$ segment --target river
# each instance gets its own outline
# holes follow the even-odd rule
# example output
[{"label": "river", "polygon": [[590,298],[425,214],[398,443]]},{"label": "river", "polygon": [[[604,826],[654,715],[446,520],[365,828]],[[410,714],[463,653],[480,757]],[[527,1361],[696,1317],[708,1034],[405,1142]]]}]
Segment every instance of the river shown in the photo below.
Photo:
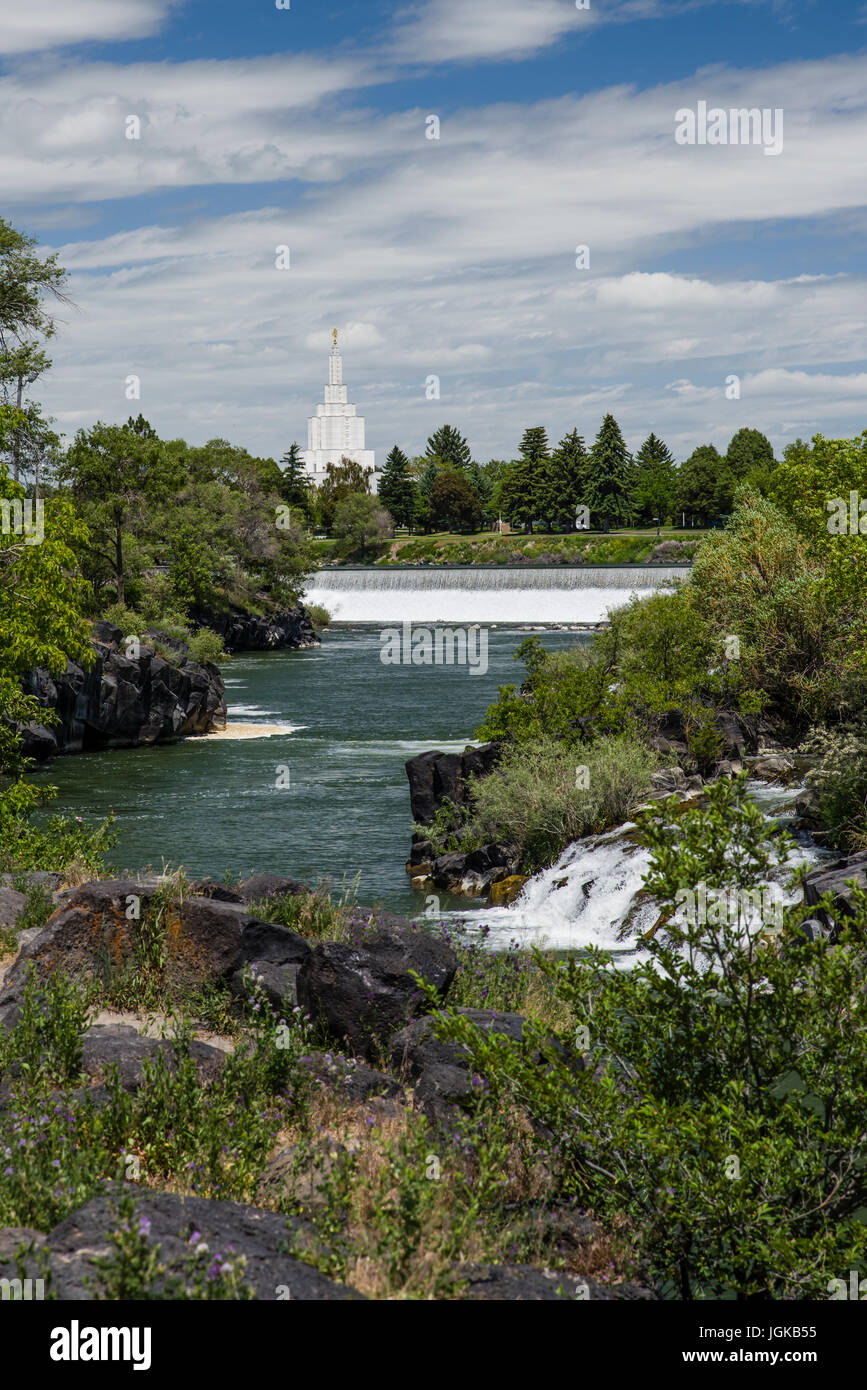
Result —
[{"label": "river", "polygon": [[[225,668],[229,721],[256,725],[281,724],[291,730],[277,736],[251,739],[195,738],[177,744],[61,757],[37,775],[60,789],[51,810],[80,815],[90,824],[114,812],[121,839],[112,857],[118,866],[132,871],[181,865],[194,877],[242,876],[265,871],[289,875],[310,884],[325,880],[338,888],[359,878],[358,901],[379,903],[395,911],[419,913],[425,899],[411,890],[405,868],[412,831],[405,760],[429,748],[460,752],[471,739],[500,684],[520,682],[524,669],[512,656],[527,630],[497,628],[488,630],[488,670],[473,676],[466,665],[383,665],[379,633],[368,629],[326,631],[320,649],[237,655]],[[585,634],[548,630],[539,633],[546,647],[563,649],[587,638]]]}]

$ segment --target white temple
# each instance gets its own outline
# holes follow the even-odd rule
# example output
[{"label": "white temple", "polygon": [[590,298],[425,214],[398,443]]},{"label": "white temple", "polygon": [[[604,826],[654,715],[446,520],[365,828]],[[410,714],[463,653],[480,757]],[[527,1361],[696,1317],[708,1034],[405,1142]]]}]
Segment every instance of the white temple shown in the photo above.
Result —
[{"label": "white temple", "polygon": [[375,470],[375,451],[365,450],[365,419],[356,414],[356,406],[347,402],[347,389],[342,380],[342,359],[338,344],[338,334],[335,328],[329,364],[329,383],[325,386],[324,401],[316,405],[316,414],[308,419],[308,449],[301,454],[310,482],[319,487],[325,480],[328,463],[337,464],[345,457],[360,464],[366,469],[374,470],[370,479],[370,492],[377,493],[377,476]]}]

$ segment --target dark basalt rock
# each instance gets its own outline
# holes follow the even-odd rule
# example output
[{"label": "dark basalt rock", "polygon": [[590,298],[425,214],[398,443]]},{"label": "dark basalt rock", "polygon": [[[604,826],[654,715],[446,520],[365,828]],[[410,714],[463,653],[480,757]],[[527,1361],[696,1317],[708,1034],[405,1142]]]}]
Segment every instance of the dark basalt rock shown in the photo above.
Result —
[{"label": "dark basalt rock", "polygon": [[253,876],[239,884],[237,892],[241,901],[248,903],[274,896],[297,895],[308,891],[304,885],[289,877],[266,873]]},{"label": "dark basalt rock", "polygon": [[26,906],[27,900],[26,895],[5,887],[0,887],[0,927],[13,927]]},{"label": "dark basalt rock", "polygon": [[[27,934],[0,994],[0,1026],[12,1026],[17,1016],[30,963],[40,979],[58,968],[77,978],[103,978],[135,961],[139,934],[148,928],[147,918],[151,900],[162,885],[156,880],[105,880],[88,883],[64,895],[62,902],[43,928]],[[190,897],[165,909],[167,976],[170,983],[180,987],[224,980],[236,995],[248,993],[244,974],[254,969],[265,977],[266,995],[278,1007],[287,994],[291,997],[295,973],[310,951],[307,941],[287,928],[252,917],[244,906],[211,899]]]},{"label": "dark basalt rock", "polygon": [[[156,1192],[128,1185],[125,1189],[136,1198],[136,1219],[148,1221],[147,1238],[150,1245],[160,1247],[160,1260],[167,1268],[167,1274],[190,1280],[194,1233],[207,1245],[206,1265],[217,1254],[230,1259],[246,1258],[240,1280],[251,1287],[259,1300],[340,1301],[364,1298],[355,1288],[336,1284],[314,1268],[289,1255],[290,1225],[285,1216],[238,1203]],[[53,1295],[60,1300],[94,1300],[100,1272],[94,1261],[112,1254],[109,1236],[121,1224],[113,1200],[122,1190],[117,1186],[111,1194],[93,1198],[61,1222],[40,1243],[49,1258]],[[35,1256],[28,1258],[26,1272],[34,1278],[42,1276]],[[14,1263],[0,1263],[0,1277],[16,1278]],[[0,1239],[0,1251],[8,1248],[12,1238]]]},{"label": "dark basalt rock", "polygon": [[[174,1071],[177,1065],[175,1044],[169,1039],[156,1039],[140,1035],[134,1028],[124,1025],[93,1026],[83,1037],[82,1068],[95,1084],[105,1081],[112,1069],[116,1067],[124,1089],[132,1093],[140,1089],[144,1076],[144,1062],[155,1062],[158,1057],[163,1057],[170,1070]],[[226,1053],[194,1039],[189,1046],[190,1055],[195,1063],[202,1082],[211,1081],[219,1075],[226,1063]]]},{"label": "dark basalt rock", "polygon": [[457,971],[457,958],[445,943],[423,932],[404,928],[375,930],[360,943],[330,942],[318,944],[301,965],[297,982],[299,1003],[315,1018],[321,1019],[337,1043],[348,1042],[351,1050],[365,1057],[375,1057],[377,1046],[411,1018],[427,1010],[427,1003],[408,971],[413,970],[430,983],[444,999]]},{"label": "dark basalt rock", "polygon": [[440,856],[431,861],[429,873],[433,886],[446,891],[481,897],[486,894],[494,883],[518,872],[521,860],[520,845],[512,842],[501,842],[487,845],[466,853],[452,852]]},{"label": "dark basalt rock", "polygon": [[449,754],[434,750],[419,755],[407,761],[405,766],[410,786],[411,811],[414,822],[424,825],[430,824],[441,804],[447,799],[460,806],[468,805],[470,797],[468,779],[472,776],[481,777],[490,772],[501,756],[502,745],[496,742],[483,745],[478,748],[468,748],[461,754]]},{"label": "dark basalt rock", "polygon": [[174,741],[182,737],[225,727],[226,704],[223,679],[216,665],[193,661],[185,644],[159,634],[159,641],[171,648],[176,660],[168,662],[143,638],[137,659],[128,658],[124,649],[125,634],[108,622],[95,624],[93,648],[97,658],[90,670],[68,660],[64,674],[53,678],[46,669],[38,668],[24,681],[25,692],[35,696],[43,708],[54,710],[60,721],[50,727],[35,721],[22,729],[23,755],[41,761],[54,754],[136,746]]},{"label": "dark basalt rock", "polygon": [[317,1085],[352,1103],[360,1103],[375,1097],[397,1099],[402,1097],[402,1087],[394,1078],[354,1060],[350,1060],[338,1054],[316,1052],[300,1059],[299,1065]]},{"label": "dark basalt rock", "polygon": [[320,642],[304,604],[299,604],[266,617],[255,616],[237,608],[232,608],[225,614],[216,614],[201,610],[192,610],[191,619],[199,626],[207,626],[219,634],[227,651],[295,649],[305,649],[319,646]]},{"label": "dark basalt rock", "polygon": [[829,926],[842,925],[841,919],[854,916],[856,910],[848,880],[853,880],[863,890],[867,889],[867,851],[862,851],[812,870],[806,877],[804,883],[804,903],[809,906],[815,906],[823,895],[830,892],[832,896],[832,908],[830,914],[820,910],[817,916],[824,919]]}]

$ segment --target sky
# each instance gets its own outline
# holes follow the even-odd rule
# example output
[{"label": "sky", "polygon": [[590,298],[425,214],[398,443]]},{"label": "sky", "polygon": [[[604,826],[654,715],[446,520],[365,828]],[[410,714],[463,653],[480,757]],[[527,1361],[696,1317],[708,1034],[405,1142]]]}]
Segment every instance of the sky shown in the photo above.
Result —
[{"label": "sky", "polygon": [[[590,441],[610,410],[634,450],[652,429],[683,459],[702,442],[723,448],[741,425],[763,429],[779,452],[796,437],[855,435],[867,427],[867,5],[855,0],[588,0],[315,0],[30,0],[5,4],[0,36],[0,214],[57,253],[69,272],[73,307],[64,309],[39,397],[63,434],[142,412],[164,438],[224,439],[277,459],[294,439],[306,448],[306,420],[323,394],[331,329],[340,329],[346,379],[380,466],[393,443],[416,455],[435,428],[448,421],[467,435],[476,459],[513,458],[525,427],[545,424],[553,441],[575,427]],[[683,143],[688,111],[699,134],[704,109],[766,111],[766,139]],[[140,400],[127,399],[129,377],[140,379]]]}]

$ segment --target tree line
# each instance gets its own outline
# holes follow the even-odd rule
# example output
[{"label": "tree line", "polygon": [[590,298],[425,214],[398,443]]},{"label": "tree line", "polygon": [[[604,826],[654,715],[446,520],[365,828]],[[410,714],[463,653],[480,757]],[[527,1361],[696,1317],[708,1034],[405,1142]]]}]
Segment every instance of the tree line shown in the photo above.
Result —
[{"label": "tree line", "polygon": [[426,533],[436,530],[471,532],[495,526],[501,518],[515,530],[553,532],[659,524],[715,525],[731,512],[736,487],[745,482],[765,493],[777,461],[768,438],[757,429],[743,428],[735,432],[724,455],[712,444],[700,445],[679,465],[664,441],[652,431],[633,456],[628,449],[617,421],[609,412],[590,446],[575,428],[552,447],[544,426],[526,428],[514,460],[473,461],[467,439],[453,425],[443,425],[429,437],[424,454],[411,459],[397,443],[389,453],[379,478],[378,501],[369,496],[370,480],[359,465],[347,459],[328,467],[326,480],[318,489],[310,488],[297,443],[283,456],[284,491],[313,523],[338,536],[367,531],[371,536],[388,524]]}]

